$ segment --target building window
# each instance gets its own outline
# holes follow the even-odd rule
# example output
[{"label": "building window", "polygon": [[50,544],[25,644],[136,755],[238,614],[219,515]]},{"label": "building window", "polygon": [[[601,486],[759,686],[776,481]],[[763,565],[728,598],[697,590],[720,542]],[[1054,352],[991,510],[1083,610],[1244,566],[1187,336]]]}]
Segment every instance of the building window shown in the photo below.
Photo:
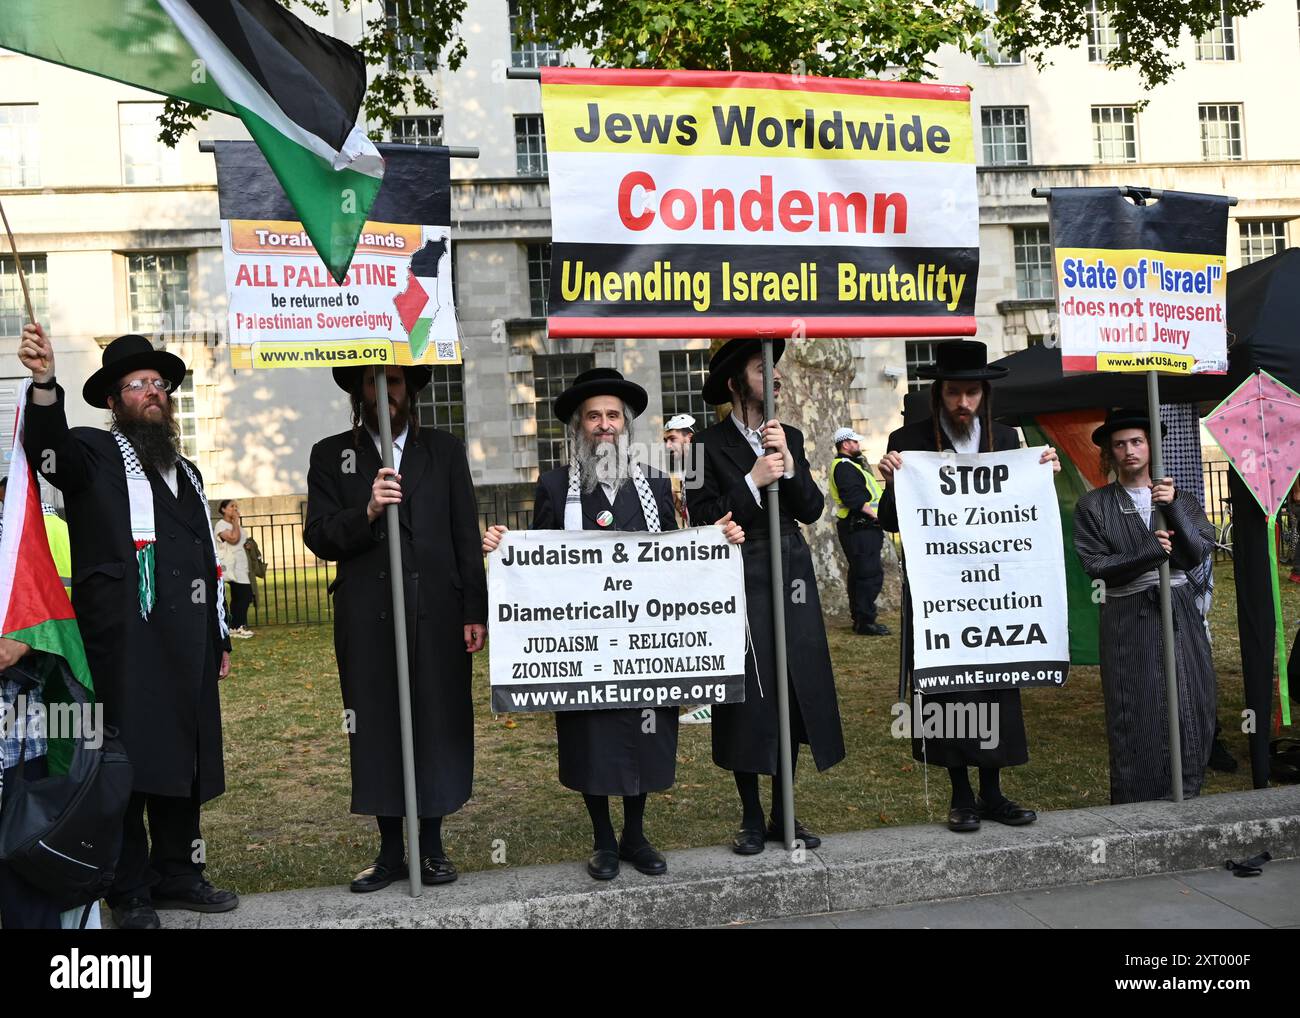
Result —
[{"label": "building window", "polygon": [[[0,256],[0,338],[19,338],[23,325],[29,320],[15,261],[12,256]],[[34,312],[38,320],[48,326],[48,303],[46,255],[21,255],[21,264],[30,294]]]},{"label": "building window", "polygon": [[563,63],[563,52],[547,41],[537,42],[521,41],[522,30],[535,28],[535,11],[526,20],[520,10],[519,0],[509,0],[509,24],[512,67],[521,68],[537,68],[545,66],[558,66]]},{"label": "building window", "polygon": [[1238,104],[1200,104],[1199,109],[1200,133],[1203,159],[1210,161],[1226,160],[1234,161],[1243,159],[1242,128],[1242,106]]},{"label": "building window", "polygon": [[390,140],[395,143],[431,146],[441,146],[443,142],[443,117],[439,115],[409,116],[395,118],[392,123],[390,134]]},{"label": "building window", "polygon": [[542,115],[537,114],[515,116],[515,131],[517,166],[517,173],[521,176],[545,176],[548,172],[546,145]]},{"label": "building window", "polygon": [[989,166],[1008,165],[1028,165],[1030,160],[1028,113],[1027,106],[985,107],[981,109],[982,142],[984,163]]},{"label": "building window", "polygon": [[1248,264],[1266,258],[1283,250],[1286,246],[1286,223],[1282,220],[1264,220],[1260,221],[1239,221],[1242,264]]},{"label": "building window", "polygon": [[702,428],[708,420],[709,408],[701,393],[707,374],[709,351],[705,349],[661,352],[659,356],[662,397],[662,409],[664,422],[676,414],[685,413],[695,417],[698,426]]},{"label": "building window", "polygon": [[1208,61],[1230,61],[1236,59],[1235,33],[1234,19],[1225,11],[1223,0],[1220,0],[1218,20],[1214,27],[1196,40],[1196,59]]},{"label": "building window", "polygon": [[389,57],[389,70],[422,71],[428,69],[421,36],[409,31],[403,32],[400,27],[399,14],[403,15],[402,20],[415,29],[421,29],[423,24],[422,19],[410,17],[410,0],[385,0],[384,6],[386,19],[389,30],[397,39],[398,55]]},{"label": "building window", "polygon": [[1050,299],[1053,295],[1053,279],[1051,249],[1048,226],[1016,227],[1013,232],[1017,299]]},{"label": "building window", "polygon": [[174,182],[180,177],[179,153],[163,144],[159,139],[159,119],[163,110],[163,103],[124,102],[118,104],[120,141],[123,183],[127,185],[153,186]]},{"label": "building window", "polygon": [[530,316],[534,318],[545,318],[548,314],[548,307],[551,260],[551,243],[546,243],[527,244],[527,262],[530,308]]},{"label": "building window", "polygon": [[39,161],[38,108],[36,104],[0,105],[0,188],[22,188],[39,186]]},{"label": "building window", "polygon": [[[981,36],[985,51],[980,54],[978,59],[981,64],[999,66],[1022,64],[1022,57],[1020,53],[1002,50],[991,26],[984,29]],[[997,11],[997,0],[980,0],[980,5],[983,11],[994,16]]]},{"label": "building window", "polygon": [[913,340],[905,342],[905,350],[907,377],[909,392],[916,391],[928,384],[928,380],[919,378],[918,371],[934,363],[939,340]]},{"label": "building window", "polygon": [[187,372],[180,386],[172,395],[174,413],[179,426],[182,455],[190,459],[196,458],[198,451],[198,421],[192,372]]},{"label": "building window", "polygon": [[184,253],[138,254],[128,256],[128,296],[130,327],[133,332],[148,334],[152,332],[179,332],[188,329],[188,311],[190,302],[188,272],[188,255]]},{"label": "building window", "polygon": [[553,402],[573,381],[576,376],[594,367],[594,354],[582,354],[533,355],[534,401],[537,425],[537,444],[539,473],[568,463],[565,447],[566,425],[556,420],[552,408]]},{"label": "building window", "polygon": [[1088,58],[1090,62],[1103,63],[1120,47],[1120,35],[1113,23],[1113,12],[1109,10],[1105,0],[1090,0],[1087,8]]},{"label": "building window", "polygon": [[1137,161],[1137,151],[1135,109],[1131,106],[1095,106],[1091,109],[1094,156],[1099,163],[1133,163]]},{"label": "building window", "polygon": [[417,419],[421,427],[438,428],[449,432],[466,441],[465,411],[463,379],[463,365],[433,364],[432,381],[418,395],[415,407]]}]

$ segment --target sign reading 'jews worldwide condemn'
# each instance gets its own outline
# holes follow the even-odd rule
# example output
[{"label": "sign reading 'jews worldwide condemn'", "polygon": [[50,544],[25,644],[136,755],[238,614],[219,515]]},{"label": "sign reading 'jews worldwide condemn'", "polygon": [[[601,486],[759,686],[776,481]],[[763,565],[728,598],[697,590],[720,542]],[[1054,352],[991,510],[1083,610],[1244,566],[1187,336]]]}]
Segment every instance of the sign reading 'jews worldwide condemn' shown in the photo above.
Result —
[{"label": "sign reading 'jews worldwide condemn'", "polygon": [[218,142],[216,148],[222,238],[228,300],[231,356],[234,367],[329,367],[353,364],[460,363],[451,273],[449,159],[447,149],[379,146],[387,164],[384,179],[343,282],[333,280],[256,146],[245,142]]},{"label": "sign reading 'jews worldwide condemn'", "polygon": [[1070,666],[1063,542],[1051,465],[1040,464],[1041,448],[975,455],[908,451],[894,479],[898,516],[906,559],[914,650],[913,686],[921,694],[1064,683]]},{"label": "sign reading 'jews worldwide condemn'", "polygon": [[1164,191],[1159,199],[1140,206],[1122,196],[1117,188],[1052,188],[1050,207],[1062,365],[1064,372],[1156,370],[1176,374],[1224,374],[1227,369],[1226,338],[1226,240],[1228,199],[1220,196]]},{"label": "sign reading 'jews worldwide condemn'", "polygon": [[553,224],[549,333],[553,336],[924,335],[973,335],[978,251],[978,213],[969,89],[956,86],[814,78],[793,75],[543,68],[542,83]]},{"label": "sign reading 'jews worldwide condemn'", "polygon": [[509,532],[488,559],[490,681],[493,711],[550,711],[661,707],[698,703],[730,703],[744,700],[746,617],[742,560],[739,547],[728,544],[716,526],[653,534],[550,530]]}]

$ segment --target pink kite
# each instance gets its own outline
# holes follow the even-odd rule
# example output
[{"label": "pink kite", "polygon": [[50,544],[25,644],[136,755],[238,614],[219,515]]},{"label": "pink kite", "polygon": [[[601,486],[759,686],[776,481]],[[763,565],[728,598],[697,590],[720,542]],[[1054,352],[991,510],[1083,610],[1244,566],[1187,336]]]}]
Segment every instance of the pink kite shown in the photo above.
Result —
[{"label": "pink kite", "polygon": [[1272,590],[1275,614],[1281,703],[1283,723],[1290,725],[1289,694],[1275,542],[1272,538],[1277,513],[1284,503],[1300,469],[1300,396],[1267,372],[1259,371],[1249,377],[1206,418],[1204,423],[1266,514]]}]

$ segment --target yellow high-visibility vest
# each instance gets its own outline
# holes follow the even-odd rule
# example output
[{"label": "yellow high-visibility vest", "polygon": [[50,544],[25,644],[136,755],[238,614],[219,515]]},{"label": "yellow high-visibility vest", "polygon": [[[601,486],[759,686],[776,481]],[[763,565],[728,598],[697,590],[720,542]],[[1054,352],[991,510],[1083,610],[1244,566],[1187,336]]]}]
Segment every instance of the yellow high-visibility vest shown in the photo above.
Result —
[{"label": "yellow high-visibility vest", "polygon": [[66,593],[71,597],[71,562],[69,532],[66,522],[55,514],[43,514],[43,520],[52,557]]},{"label": "yellow high-visibility vest", "polygon": [[832,462],[830,473],[829,491],[836,508],[835,513],[838,519],[847,518],[851,509],[842,502],[835,479],[835,471],[838,464],[842,462],[849,463],[862,474],[865,483],[870,497],[869,503],[873,512],[877,512],[882,490],[870,471],[857,461],[848,457],[838,456]]}]

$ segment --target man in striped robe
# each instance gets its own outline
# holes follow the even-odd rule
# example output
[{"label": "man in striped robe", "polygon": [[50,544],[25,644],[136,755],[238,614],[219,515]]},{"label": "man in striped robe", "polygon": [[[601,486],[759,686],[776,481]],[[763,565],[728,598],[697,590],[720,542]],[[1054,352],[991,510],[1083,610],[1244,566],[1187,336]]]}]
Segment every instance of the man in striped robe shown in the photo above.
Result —
[{"label": "man in striped robe", "polygon": [[[1169,477],[1154,483],[1150,475],[1149,419],[1139,410],[1113,410],[1092,436],[1100,451],[1103,472],[1118,479],[1079,498],[1074,517],[1074,544],[1086,573],[1103,584],[1100,611],[1101,674],[1109,745],[1111,800],[1113,804],[1168,798],[1171,793],[1167,701],[1160,616],[1158,566],[1170,562],[1183,782],[1185,795],[1199,795],[1214,737],[1217,688],[1210,647],[1186,572],[1198,566],[1213,545],[1214,531],[1196,497],[1177,489]],[[1153,509],[1164,514],[1164,529],[1153,529]]]}]

